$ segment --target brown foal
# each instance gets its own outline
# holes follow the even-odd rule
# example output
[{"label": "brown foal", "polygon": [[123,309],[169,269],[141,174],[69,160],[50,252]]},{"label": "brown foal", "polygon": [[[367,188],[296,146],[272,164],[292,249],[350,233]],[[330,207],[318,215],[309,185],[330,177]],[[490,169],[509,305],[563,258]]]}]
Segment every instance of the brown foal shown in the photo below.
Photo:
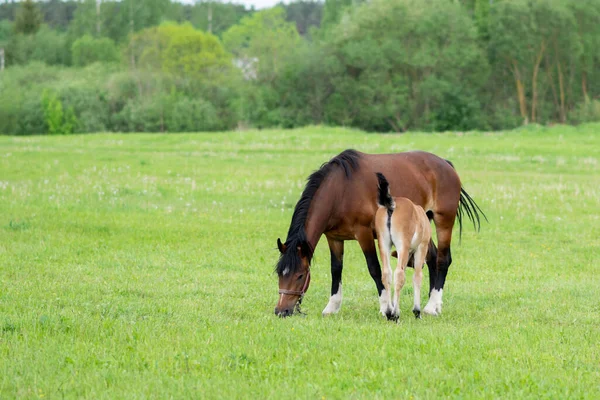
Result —
[{"label": "brown foal", "polygon": [[[421,287],[423,275],[422,269],[424,265],[431,234],[430,222],[423,208],[404,197],[392,197],[389,188],[389,183],[383,174],[377,172],[378,182],[378,204],[379,208],[375,216],[375,230],[383,266],[382,271],[382,278],[384,289],[380,298],[380,312],[390,320],[397,321],[400,313],[399,304],[399,295],[405,283],[405,272],[410,256],[414,256],[414,266],[415,272],[413,276],[414,298],[413,314],[420,319],[421,309],[420,305]],[[391,294],[392,270],[390,261],[392,245],[396,247],[398,259],[394,276],[395,289],[393,303]]]}]

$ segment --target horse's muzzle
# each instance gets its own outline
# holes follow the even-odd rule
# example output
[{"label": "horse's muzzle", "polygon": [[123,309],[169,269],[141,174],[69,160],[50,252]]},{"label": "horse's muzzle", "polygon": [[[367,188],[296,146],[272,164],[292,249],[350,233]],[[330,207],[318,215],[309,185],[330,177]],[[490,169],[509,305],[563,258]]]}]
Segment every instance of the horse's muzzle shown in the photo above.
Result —
[{"label": "horse's muzzle", "polygon": [[294,311],[294,309],[292,308],[287,308],[279,309],[276,307],[274,311],[277,316],[284,318],[292,315]]}]

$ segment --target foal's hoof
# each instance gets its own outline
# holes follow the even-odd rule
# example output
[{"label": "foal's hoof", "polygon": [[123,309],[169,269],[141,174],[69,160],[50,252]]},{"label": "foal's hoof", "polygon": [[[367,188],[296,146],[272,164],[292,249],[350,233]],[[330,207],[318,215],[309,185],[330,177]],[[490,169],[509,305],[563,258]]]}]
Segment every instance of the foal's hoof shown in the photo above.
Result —
[{"label": "foal's hoof", "polygon": [[414,314],[416,319],[421,319],[421,313],[420,309],[413,309],[413,314]]},{"label": "foal's hoof", "polygon": [[397,322],[399,318],[399,315],[392,312],[388,312],[387,314],[386,312],[386,316],[389,321]]}]

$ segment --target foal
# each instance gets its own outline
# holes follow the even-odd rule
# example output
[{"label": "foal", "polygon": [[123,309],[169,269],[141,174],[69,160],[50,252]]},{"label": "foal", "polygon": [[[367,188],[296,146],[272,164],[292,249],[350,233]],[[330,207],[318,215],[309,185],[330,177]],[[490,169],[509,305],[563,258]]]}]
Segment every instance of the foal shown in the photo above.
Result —
[{"label": "foal", "polygon": [[[414,266],[415,272],[413,277],[414,295],[414,303],[413,312],[416,318],[420,318],[420,294],[423,275],[422,270],[425,260],[431,235],[431,229],[429,220],[423,208],[404,197],[391,197],[388,181],[383,174],[378,172],[378,191],[377,202],[379,207],[375,216],[375,228],[381,257],[383,265],[382,272],[382,282],[384,286],[384,292],[380,297],[380,312],[390,320],[398,321],[399,315],[399,294],[405,282],[405,270],[410,256],[414,254]],[[395,272],[395,286],[394,301],[392,304],[391,289],[392,271],[390,261],[392,244],[396,247],[398,260]]]}]

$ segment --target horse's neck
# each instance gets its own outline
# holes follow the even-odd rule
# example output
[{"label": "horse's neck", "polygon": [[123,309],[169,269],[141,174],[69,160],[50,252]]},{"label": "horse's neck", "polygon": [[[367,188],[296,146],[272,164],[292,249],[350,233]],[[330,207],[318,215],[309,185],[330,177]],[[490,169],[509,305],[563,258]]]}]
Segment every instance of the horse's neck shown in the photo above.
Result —
[{"label": "horse's neck", "polygon": [[315,248],[320,238],[326,229],[334,209],[334,199],[336,196],[331,191],[331,181],[327,180],[319,189],[313,198],[311,202],[305,225],[305,229],[308,240],[312,247]]}]

